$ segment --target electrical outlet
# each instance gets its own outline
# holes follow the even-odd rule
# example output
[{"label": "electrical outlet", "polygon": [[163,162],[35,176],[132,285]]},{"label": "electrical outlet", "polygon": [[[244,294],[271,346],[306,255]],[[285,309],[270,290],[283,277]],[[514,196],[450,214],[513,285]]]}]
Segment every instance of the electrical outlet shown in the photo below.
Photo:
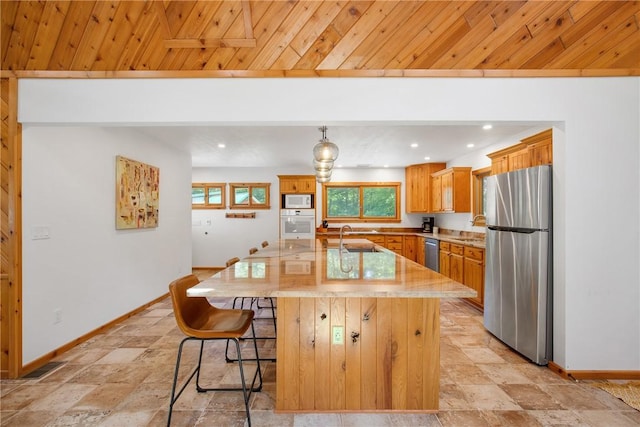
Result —
[{"label": "electrical outlet", "polygon": [[59,308],[55,309],[54,310],[54,319],[53,323],[56,324],[60,323],[62,319],[62,310]]},{"label": "electrical outlet", "polygon": [[342,326],[333,326],[332,331],[332,343],[335,344],[339,345],[344,344],[344,327]]}]

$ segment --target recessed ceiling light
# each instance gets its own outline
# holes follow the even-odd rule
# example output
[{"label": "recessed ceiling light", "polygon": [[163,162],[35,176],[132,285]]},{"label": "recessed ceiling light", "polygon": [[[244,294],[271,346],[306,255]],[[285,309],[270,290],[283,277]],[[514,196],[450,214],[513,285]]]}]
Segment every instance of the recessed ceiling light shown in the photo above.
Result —
[{"label": "recessed ceiling light", "polygon": [[428,160],[432,159],[428,156],[424,157],[424,160]]},{"label": "recessed ceiling light", "polygon": [[339,168],[342,168],[344,166],[340,164],[335,167]]},{"label": "recessed ceiling light", "polygon": [[224,148],[227,146],[223,143],[219,143],[217,146],[219,147],[217,148]]},{"label": "recessed ceiling light", "polygon": [[492,125],[490,124],[486,124],[483,126],[483,130],[488,130],[492,129]]},{"label": "recessed ceiling light", "polygon": [[386,164],[382,167],[387,168],[390,166]]},{"label": "recessed ceiling light", "polygon": [[411,146],[411,148],[417,148],[418,146],[418,144],[417,143],[413,143],[409,146]]},{"label": "recessed ceiling light", "polygon": [[472,143],[470,143],[466,145],[468,149],[469,148],[473,148],[474,146],[474,144]]}]

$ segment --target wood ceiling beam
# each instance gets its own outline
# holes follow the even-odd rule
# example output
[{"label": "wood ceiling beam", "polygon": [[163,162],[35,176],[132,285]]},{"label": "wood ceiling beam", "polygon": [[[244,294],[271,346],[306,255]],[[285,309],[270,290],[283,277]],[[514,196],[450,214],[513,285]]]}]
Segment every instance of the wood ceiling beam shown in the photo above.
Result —
[{"label": "wood ceiling beam", "polygon": [[293,77],[419,77],[472,77],[476,78],[541,77],[613,77],[640,76],[640,68],[629,67],[627,68],[559,69],[448,69],[444,70],[424,69],[382,69],[360,70],[317,70],[303,69],[281,70],[167,70],[163,71],[151,70],[88,71],[50,70],[0,70],[0,78],[29,78],[70,79],[141,78],[228,78],[249,77],[254,78]]}]

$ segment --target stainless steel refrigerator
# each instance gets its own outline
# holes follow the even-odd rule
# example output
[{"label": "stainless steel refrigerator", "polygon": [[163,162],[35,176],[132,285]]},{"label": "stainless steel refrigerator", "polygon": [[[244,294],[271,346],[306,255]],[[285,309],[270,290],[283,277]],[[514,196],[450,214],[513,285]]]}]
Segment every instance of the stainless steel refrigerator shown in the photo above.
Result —
[{"label": "stainless steel refrigerator", "polygon": [[487,226],[484,309],[484,326],[500,340],[535,363],[541,365],[546,365],[552,356],[552,219],[551,166],[538,166],[490,176],[486,185],[486,222]]}]

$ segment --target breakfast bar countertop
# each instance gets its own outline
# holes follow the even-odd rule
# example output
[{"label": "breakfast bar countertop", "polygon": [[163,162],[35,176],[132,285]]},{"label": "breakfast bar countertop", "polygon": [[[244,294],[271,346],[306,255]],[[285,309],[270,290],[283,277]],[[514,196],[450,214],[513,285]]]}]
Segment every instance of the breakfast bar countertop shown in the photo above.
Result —
[{"label": "breakfast bar countertop", "polygon": [[358,297],[429,298],[476,297],[476,291],[365,239],[345,239],[344,248],[340,249],[338,239],[319,240],[315,239],[300,239],[296,240],[283,240],[264,248],[196,285],[187,292],[189,296],[222,297]]}]

